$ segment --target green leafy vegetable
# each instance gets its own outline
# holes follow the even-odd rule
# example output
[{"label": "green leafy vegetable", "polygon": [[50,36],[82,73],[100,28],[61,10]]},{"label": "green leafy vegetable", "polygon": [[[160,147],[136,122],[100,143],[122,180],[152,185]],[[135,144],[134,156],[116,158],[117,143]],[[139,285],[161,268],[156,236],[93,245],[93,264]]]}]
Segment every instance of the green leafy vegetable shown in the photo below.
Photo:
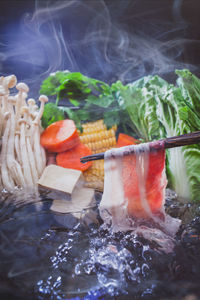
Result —
[{"label": "green leafy vegetable", "polygon": [[47,79],[44,80],[41,86],[40,93],[40,94],[44,94],[48,96],[55,95],[57,94],[57,89],[62,83],[66,78],[68,73],[69,73],[68,71],[64,71],[64,72],[59,71],[55,73],[50,75]]},{"label": "green leafy vegetable", "polygon": [[44,112],[42,118],[42,124],[43,128],[45,128],[54,122],[65,119],[65,117],[63,109],[59,107],[54,103],[50,103],[52,102],[45,104],[45,107]]},{"label": "green leafy vegetable", "polygon": [[103,94],[105,96],[110,94],[110,86],[105,83],[101,81],[87,77],[82,74],[78,72],[74,72],[76,73],[68,73],[65,78],[65,79],[62,83],[57,90],[58,94],[58,98],[59,100],[68,98],[69,99],[73,99],[80,102],[85,100],[89,96],[93,95],[96,99]]},{"label": "green leafy vegetable", "polygon": [[[64,100],[64,107],[62,107],[62,113],[65,112],[67,116],[75,122],[77,127],[81,130],[81,123],[85,121],[94,121],[103,118],[108,128],[114,125],[118,125],[122,122],[125,129],[130,121],[128,114],[120,107],[120,103],[118,102],[120,91],[126,89],[120,81],[118,81],[111,86],[101,81],[87,77],[78,72],[73,73],[67,72],[57,72],[46,79],[42,84],[40,92],[49,95],[56,95],[56,105],[53,112],[55,113],[57,105],[57,112],[52,119],[52,113],[48,106],[45,106],[45,111],[42,123],[45,128],[52,123],[53,119],[60,118],[60,109],[59,102]],[[123,112],[123,122],[121,117]]]},{"label": "green leafy vegetable", "polygon": [[[128,113],[135,128],[135,132],[142,138],[147,141],[189,133],[200,129],[200,118],[199,120],[200,107],[198,107],[198,100],[200,96],[200,82],[198,78],[185,71],[176,71],[176,73],[186,76],[178,79],[178,86],[169,84],[161,78],[157,76],[151,76],[145,77],[136,82],[128,84],[128,88],[124,93],[121,101]],[[195,201],[200,201],[200,144],[175,148],[167,151],[167,170],[169,183],[182,199],[192,199]],[[184,81],[190,76],[190,85],[188,80]]]},{"label": "green leafy vegetable", "polygon": [[186,103],[193,109],[196,114],[200,117],[200,79],[190,72],[189,70],[185,69],[183,70],[176,70],[176,73],[179,77],[177,81],[178,86],[181,88],[182,94]]},{"label": "green leafy vegetable", "polygon": [[[101,81],[87,77],[78,72],[73,73],[69,72],[57,72],[46,79],[42,84],[40,92],[55,97],[55,103],[46,104],[42,120],[42,124],[44,128],[56,121],[67,117],[73,120],[81,131],[82,122],[99,120],[103,118],[105,124],[109,127],[116,124],[121,131],[139,138],[144,141],[150,141],[183,134],[189,133],[200,129],[200,79],[198,78],[188,70],[175,70],[178,76],[177,85],[170,84],[159,76],[147,76],[126,85],[119,81],[109,85]],[[167,151],[166,164],[169,185],[183,198],[193,199],[195,201],[200,201],[200,144],[175,148]],[[61,101],[63,106],[59,106]]]},{"label": "green leafy vegetable", "polygon": [[121,96],[120,105],[124,107],[128,113],[130,118],[132,122],[131,127],[137,134],[137,136],[141,138],[145,141],[149,141],[154,139],[158,139],[162,134],[159,121],[157,118],[156,108],[157,110],[155,96],[156,96],[160,87],[160,82],[161,78],[149,76],[133,83],[128,85],[126,90],[122,91]]}]

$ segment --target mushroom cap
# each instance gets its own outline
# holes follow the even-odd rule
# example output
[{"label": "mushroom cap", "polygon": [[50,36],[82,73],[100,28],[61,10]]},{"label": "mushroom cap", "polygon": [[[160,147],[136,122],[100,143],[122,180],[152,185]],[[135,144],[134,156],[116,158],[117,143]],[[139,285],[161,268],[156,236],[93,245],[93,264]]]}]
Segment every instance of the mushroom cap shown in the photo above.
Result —
[{"label": "mushroom cap", "polygon": [[29,98],[27,101],[28,105],[30,106],[34,106],[36,102],[33,98]]},{"label": "mushroom cap", "polygon": [[46,95],[42,95],[39,97],[39,101],[42,102],[47,103],[48,101],[48,97]]},{"label": "mushroom cap", "polygon": [[22,115],[23,114],[28,113],[29,110],[28,107],[24,106],[22,106],[20,111]]},{"label": "mushroom cap", "polygon": [[[28,113],[28,107],[24,106],[22,106],[20,110],[21,115],[26,115],[24,114]],[[27,117],[25,116],[23,117],[21,117],[18,122],[18,123],[20,126],[22,122],[23,123],[27,124]]]},{"label": "mushroom cap", "polygon": [[15,75],[9,75],[11,76],[6,76],[4,80],[5,80],[5,82],[8,87],[9,88],[13,88],[17,83],[17,79]]},{"label": "mushroom cap", "polygon": [[16,89],[22,92],[28,93],[29,92],[29,88],[28,85],[24,84],[26,83],[21,82],[16,85]]}]

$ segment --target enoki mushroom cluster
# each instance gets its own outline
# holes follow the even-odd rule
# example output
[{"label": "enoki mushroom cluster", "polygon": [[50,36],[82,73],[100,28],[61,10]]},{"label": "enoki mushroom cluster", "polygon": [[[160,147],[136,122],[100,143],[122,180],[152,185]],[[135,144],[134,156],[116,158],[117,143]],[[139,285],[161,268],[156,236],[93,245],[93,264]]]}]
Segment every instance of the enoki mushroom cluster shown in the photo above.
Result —
[{"label": "enoki mushroom cluster", "polygon": [[[48,100],[47,96],[42,95],[38,98],[41,103],[40,108],[36,105],[36,101],[31,98],[27,99],[28,97],[29,87],[24,83],[17,83],[17,79],[15,75],[4,77],[0,77],[0,125],[1,147],[1,174],[0,179],[2,187],[11,192],[15,187],[37,189],[37,183],[40,176],[46,165],[46,159],[45,152],[40,143],[40,133],[42,129],[40,122],[44,109],[44,105]],[[15,87],[18,92],[14,95],[10,94],[10,89]]]}]

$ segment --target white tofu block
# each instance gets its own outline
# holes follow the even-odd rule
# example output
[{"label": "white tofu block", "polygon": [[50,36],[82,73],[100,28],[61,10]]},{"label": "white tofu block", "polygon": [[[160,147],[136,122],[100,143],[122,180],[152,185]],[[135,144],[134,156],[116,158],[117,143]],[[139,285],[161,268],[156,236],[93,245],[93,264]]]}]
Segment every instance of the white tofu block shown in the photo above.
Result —
[{"label": "white tofu block", "polygon": [[56,165],[48,165],[44,170],[38,182],[38,184],[44,187],[58,191],[70,194],[72,194],[73,191],[75,186],[80,178],[82,174],[82,172],[78,170],[64,168]]},{"label": "white tofu block", "polygon": [[71,196],[71,200],[67,201],[62,199],[58,200],[54,200],[51,207],[51,210],[56,212],[63,213],[72,213],[75,217],[80,218],[81,216],[81,212],[85,209],[96,206],[95,205],[94,194],[94,190],[89,188],[82,187],[80,188],[75,188]]}]

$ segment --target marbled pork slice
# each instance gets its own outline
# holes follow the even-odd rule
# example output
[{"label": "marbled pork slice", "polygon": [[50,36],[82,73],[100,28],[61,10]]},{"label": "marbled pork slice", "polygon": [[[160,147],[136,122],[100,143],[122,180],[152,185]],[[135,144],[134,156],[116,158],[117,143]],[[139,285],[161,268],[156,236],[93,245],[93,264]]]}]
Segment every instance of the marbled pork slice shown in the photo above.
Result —
[{"label": "marbled pork slice", "polygon": [[134,221],[140,219],[152,219],[162,227],[166,227],[165,231],[173,235],[179,227],[180,221],[173,218],[165,214],[164,206],[165,196],[165,190],[167,183],[165,171],[165,155],[164,144],[161,142],[152,142],[132,146],[128,146],[117,149],[108,150],[105,154],[105,176],[103,197],[99,207],[101,216],[105,223],[110,223],[115,231],[120,230],[128,230],[134,227]]}]

